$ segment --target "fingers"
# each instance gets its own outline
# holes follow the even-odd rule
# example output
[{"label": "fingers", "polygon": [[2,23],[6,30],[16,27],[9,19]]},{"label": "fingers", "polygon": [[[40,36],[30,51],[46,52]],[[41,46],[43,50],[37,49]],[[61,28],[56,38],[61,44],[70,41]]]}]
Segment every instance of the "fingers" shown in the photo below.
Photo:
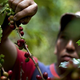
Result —
[{"label": "fingers", "polygon": [[[29,22],[29,21],[34,14],[35,16],[36,11],[37,13],[37,8],[38,8],[36,3],[32,0],[9,0],[9,4],[11,8],[15,11],[16,15],[15,13],[14,18],[15,21],[19,21],[23,23],[25,23]],[[21,19],[22,19],[22,20],[21,21]]]},{"label": "fingers", "polygon": [[34,4],[29,6],[26,8],[25,8],[19,12],[16,13],[14,17],[14,20],[17,21],[21,19],[26,17],[33,16],[37,11],[37,4],[35,2]]},{"label": "fingers", "polygon": [[26,24],[30,21],[31,17],[27,17],[22,19],[21,18],[20,23],[25,24]]},{"label": "fingers", "polygon": [[9,0],[9,4],[11,8],[15,11],[16,7],[22,0]]},{"label": "fingers", "polygon": [[24,9],[25,8],[27,8],[30,4],[31,6],[31,1],[29,0],[24,0],[20,2],[17,6],[15,11],[16,13]]}]

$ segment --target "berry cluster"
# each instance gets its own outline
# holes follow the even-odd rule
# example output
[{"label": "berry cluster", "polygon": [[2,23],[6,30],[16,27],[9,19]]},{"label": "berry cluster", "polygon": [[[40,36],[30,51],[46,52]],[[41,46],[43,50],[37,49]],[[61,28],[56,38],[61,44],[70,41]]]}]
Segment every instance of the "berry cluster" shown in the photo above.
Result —
[{"label": "berry cluster", "polygon": [[10,70],[7,72],[3,70],[3,77],[2,75],[0,80],[8,80],[12,75],[12,70]]},{"label": "berry cluster", "polygon": [[[48,77],[48,73],[46,72],[43,73],[43,78],[46,80],[52,80],[50,79],[52,78]],[[42,77],[40,75],[36,75],[36,79],[38,80],[42,80]]]},{"label": "berry cluster", "polygon": [[30,55],[29,52],[25,52],[24,56],[26,57],[25,62],[28,62],[29,60]]},{"label": "berry cluster", "polygon": [[12,15],[11,14],[8,18],[8,22],[10,22],[8,24],[11,29],[14,30],[16,28],[14,23],[15,23],[13,18],[15,17]]}]

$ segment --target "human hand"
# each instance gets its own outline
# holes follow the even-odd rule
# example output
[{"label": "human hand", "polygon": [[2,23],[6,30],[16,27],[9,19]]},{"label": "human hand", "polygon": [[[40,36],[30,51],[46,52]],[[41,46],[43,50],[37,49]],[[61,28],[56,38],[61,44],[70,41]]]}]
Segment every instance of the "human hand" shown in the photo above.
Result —
[{"label": "human hand", "polygon": [[18,21],[23,24],[26,24],[30,21],[31,17],[35,15],[37,11],[38,6],[37,5],[34,1],[35,0],[9,0],[9,4],[11,8],[15,11],[16,14],[14,16],[14,20],[17,21]]}]

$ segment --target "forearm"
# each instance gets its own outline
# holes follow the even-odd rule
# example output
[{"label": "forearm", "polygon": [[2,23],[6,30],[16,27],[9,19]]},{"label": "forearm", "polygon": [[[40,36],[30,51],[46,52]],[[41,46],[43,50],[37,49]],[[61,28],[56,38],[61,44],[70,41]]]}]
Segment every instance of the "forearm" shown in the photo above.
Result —
[{"label": "forearm", "polygon": [[[12,68],[12,67],[14,64],[16,59],[17,53],[16,47],[14,43],[10,40],[8,38],[9,35],[12,31],[13,30],[9,27],[8,22],[8,17],[6,17],[6,19],[4,21],[3,25],[1,26],[3,31],[0,45],[0,54],[3,54],[5,56],[4,61],[3,68],[4,66],[5,70],[7,70],[11,68]],[[7,64],[8,63],[10,64]]]},{"label": "forearm", "polygon": [[3,41],[6,40],[9,35],[12,31],[13,30],[9,27],[8,22],[8,18],[7,15],[4,21],[2,26],[1,26],[3,31],[2,34],[1,43],[5,42]]},{"label": "forearm", "polygon": [[16,47],[12,41],[11,41],[7,38],[6,38],[3,43],[0,44],[0,54],[2,54],[6,57],[4,57],[4,62],[3,66],[5,70],[11,69],[13,66],[15,62],[17,56],[17,52]]}]

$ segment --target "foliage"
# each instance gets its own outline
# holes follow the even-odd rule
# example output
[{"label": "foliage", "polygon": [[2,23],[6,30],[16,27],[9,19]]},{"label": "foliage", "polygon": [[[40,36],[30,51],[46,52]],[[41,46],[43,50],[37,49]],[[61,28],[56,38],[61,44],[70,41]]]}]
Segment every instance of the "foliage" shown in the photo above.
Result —
[{"label": "foliage", "polygon": [[3,64],[4,62],[4,55],[2,54],[0,54],[0,64]]}]

